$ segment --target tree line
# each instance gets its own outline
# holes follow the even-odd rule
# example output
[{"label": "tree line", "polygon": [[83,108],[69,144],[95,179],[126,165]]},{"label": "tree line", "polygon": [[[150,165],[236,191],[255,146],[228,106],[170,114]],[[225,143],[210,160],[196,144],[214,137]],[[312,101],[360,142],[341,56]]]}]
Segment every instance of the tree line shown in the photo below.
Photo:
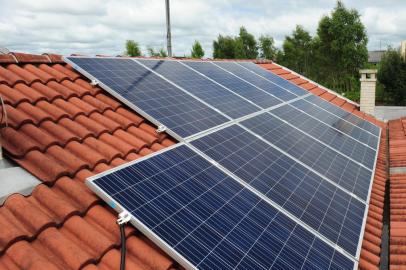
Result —
[{"label": "tree line", "polygon": [[[368,52],[367,48],[368,38],[365,27],[362,23],[358,11],[354,9],[348,9],[341,1],[337,1],[335,8],[328,15],[324,15],[319,21],[317,31],[313,37],[302,25],[297,25],[290,35],[286,35],[281,48],[276,48],[274,38],[269,35],[260,35],[258,39],[243,26],[240,27],[238,35],[234,36],[228,35],[219,35],[213,42],[213,58],[228,59],[266,59],[274,61],[327,87],[354,100],[359,102],[359,69],[371,67],[367,64]],[[379,66],[378,78],[379,82],[377,96],[381,103],[391,103],[402,104],[406,103],[406,64],[404,60],[396,50],[390,49]],[[130,56],[138,56],[142,54],[137,43],[129,39],[126,44],[126,54]],[[184,57],[199,58],[204,57],[205,53],[200,43],[195,41],[189,55]],[[167,53],[163,48],[157,51],[148,46],[147,51],[149,56],[167,57]],[[403,71],[398,74],[393,73],[398,70]],[[396,76],[397,80],[392,80],[392,76]]]}]

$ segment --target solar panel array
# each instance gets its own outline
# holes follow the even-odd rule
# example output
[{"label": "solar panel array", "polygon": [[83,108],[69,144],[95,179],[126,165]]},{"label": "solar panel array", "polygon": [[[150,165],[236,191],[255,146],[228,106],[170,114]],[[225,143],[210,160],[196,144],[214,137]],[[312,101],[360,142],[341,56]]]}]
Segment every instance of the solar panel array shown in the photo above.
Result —
[{"label": "solar panel array", "polygon": [[307,269],[352,269],[357,266],[381,131],[378,127],[312,95],[286,80],[270,73],[250,62],[168,61],[144,59],[68,57],[67,61],[88,77],[99,82],[102,87],[158,125],[165,125],[170,133],[183,142],[179,145],[152,156],[126,165],[111,172],[92,178],[90,186],[120,210],[125,209],[132,214],[134,224],[187,268],[218,269],[250,268]]}]

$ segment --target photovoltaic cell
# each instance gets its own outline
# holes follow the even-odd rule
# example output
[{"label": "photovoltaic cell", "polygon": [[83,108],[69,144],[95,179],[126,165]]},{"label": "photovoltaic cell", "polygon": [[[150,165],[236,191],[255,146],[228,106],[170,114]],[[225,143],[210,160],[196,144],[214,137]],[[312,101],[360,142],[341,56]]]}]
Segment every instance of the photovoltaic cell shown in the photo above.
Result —
[{"label": "photovoltaic cell", "polygon": [[213,80],[221,84],[236,93],[256,104],[262,108],[268,108],[272,106],[276,105],[282,102],[281,100],[258,88],[248,83],[236,76],[216,66],[210,62],[192,61],[184,61],[183,63],[187,65],[208,77]]},{"label": "photovoltaic cell", "polygon": [[334,128],[334,124],[329,126],[304,113],[303,112],[288,104],[270,111],[270,113],[286,121],[295,127],[319,140],[337,150],[341,153],[359,162],[368,168],[372,170],[374,166],[375,162],[376,151],[371,148]]},{"label": "photovoltaic cell", "polygon": [[367,200],[369,189],[371,182],[372,171],[363,167],[342,155],[325,146],[311,137],[303,133],[292,127],[268,113],[264,113],[241,122],[242,125],[262,137],[266,140],[302,162],[348,191],[357,195],[363,200]]},{"label": "photovoltaic cell", "polygon": [[176,61],[144,60],[138,59],[138,61],[176,84],[197,97],[234,119],[247,115],[260,110],[260,108],[247,101],[230,91],[211,81],[205,77]]},{"label": "photovoltaic cell", "polygon": [[112,94],[118,96],[124,102],[131,105],[134,105],[181,137],[186,137],[227,122],[229,119],[174,86],[130,59],[108,58],[81,58],[69,57],[68,59],[94,77],[99,81],[114,91]]},{"label": "photovoltaic cell", "polygon": [[351,123],[356,126],[367,131],[376,136],[379,136],[380,131],[379,127],[365,120],[360,118],[353,114],[344,110],[341,108],[330,103],[317,96],[313,95],[310,96],[306,98],[306,100],[314,104],[335,115],[341,118],[346,121]]},{"label": "photovoltaic cell", "polygon": [[[245,68],[233,62],[223,62],[219,61],[217,62],[212,62],[216,65],[226,70],[247,81],[252,84],[268,93],[273,95],[283,100],[283,101],[287,101],[295,98],[298,96],[294,92],[288,91],[280,86],[275,82],[273,83],[261,77],[254,74]],[[307,93],[302,93],[303,95]]]},{"label": "photovoltaic cell", "polygon": [[93,181],[94,185],[132,214],[138,221],[139,230],[148,228],[150,234],[164,249],[170,247],[184,258],[187,262],[200,269],[347,269],[354,269],[354,262],[346,257],[276,209],[185,145],[182,145],[103,176]]},{"label": "photovoltaic cell", "polygon": [[360,141],[376,150],[380,139],[374,135],[343,119],[329,112],[324,110],[316,105],[305,100],[299,100],[290,104],[300,110],[335,128],[357,140]]},{"label": "photovoltaic cell", "polygon": [[283,78],[268,71],[256,64],[252,62],[238,62],[238,64],[244,67],[265,78],[277,84],[295,94],[299,96],[301,96],[307,94],[308,92],[289,81]]},{"label": "photovoltaic cell", "polygon": [[278,204],[287,211],[354,256],[356,256],[365,210],[365,205],[320,177],[250,133],[237,125],[233,125],[193,141],[192,145],[213,159],[260,192]]}]

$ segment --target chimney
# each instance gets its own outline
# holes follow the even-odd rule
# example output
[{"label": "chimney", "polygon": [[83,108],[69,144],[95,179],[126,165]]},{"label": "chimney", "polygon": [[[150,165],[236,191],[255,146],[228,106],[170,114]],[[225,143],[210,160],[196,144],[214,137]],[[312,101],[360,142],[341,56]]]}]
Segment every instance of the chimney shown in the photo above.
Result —
[{"label": "chimney", "polygon": [[376,78],[377,70],[375,69],[365,69],[360,71],[361,76],[360,80],[361,84],[360,97],[360,111],[373,115],[374,114],[375,106],[376,84]]}]

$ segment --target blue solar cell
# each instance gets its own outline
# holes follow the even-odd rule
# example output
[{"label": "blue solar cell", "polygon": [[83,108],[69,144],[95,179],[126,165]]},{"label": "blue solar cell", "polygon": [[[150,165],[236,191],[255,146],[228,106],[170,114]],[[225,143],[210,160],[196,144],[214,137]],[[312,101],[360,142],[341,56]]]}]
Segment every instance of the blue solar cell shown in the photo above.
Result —
[{"label": "blue solar cell", "polygon": [[380,131],[379,127],[365,120],[360,118],[353,114],[344,110],[343,109],[328,102],[317,96],[313,95],[310,96],[306,98],[306,100],[314,104],[335,115],[345,120],[346,121],[351,123],[367,131],[376,136],[379,136]]},{"label": "blue solar cell", "polygon": [[325,146],[313,138],[292,127],[268,113],[262,114],[248,119],[241,122],[241,124],[250,130],[261,136],[268,141],[302,162],[348,191],[355,194],[366,201],[369,193],[369,189],[371,182],[372,171],[363,167],[344,156]]},{"label": "blue solar cell", "polygon": [[359,162],[371,170],[374,168],[376,152],[375,150],[345,134],[337,130],[334,125],[327,125],[308,115],[290,105],[285,105],[271,111],[270,113],[286,121],[295,127],[303,131],[333,148]]},{"label": "blue solar cell", "polygon": [[283,78],[268,71],[263,68],[252,62],[239,62],[238,64],[244,67],[249,70],[253,71],[254,73],[259,75],[277,84],[282,87],[299,96],[300,96],[304,95],[309,93],[308,92],[289,81]]},{"label": "blue solar cell", "polygon": [[[276,82],[270,81],[253,73],[245,68],[234,62],[224,62],[218,61],[220,62],[214,62],[212,63],[224,69],[245,80],[266,92],[275,96],[285,101],[293,99],[297,97],[297,94],[293,92],[283,88]],[[302,93],[305,94],[307,93]]]},{"label": "blue solar cell", "polygon": [[87,58],[81,58],[69,57],[68,59],[94,77],[113,91],[112,95],[118,95],[123,102],[134,105],[181,137],[186,137],[225,123],[229,120],[222,115],[166,81],[155,74],[149,71],[131,59]]},{"label": "blue solar cell", "polygon": [[209,62],[193,61],[184,61],[183,63],[221,84],[236,93],[251,101],[256,104],[262,108],[267,108],[281,103],[281,100],[260,89],[232,74]]},{"label": "blue solar cell", "polygon": [[312,172],[239,126],[233,125],[192,141],[192,145],[213,159],[260,192],[327,238],[341,247],[349,253],[355,256],[360,238],[365,209],[365,205]]},{"label": "blue solar cell", "polygon": [[334,114],[330,112],[325,110],[318,106],[306,100],[299,100],[290,104],[300,110],[327,124],[356,139],[370,146],[371,148],[376,149],[378,145],[379,141],[378,137],[359,127]]},{"label": "blue solar cell", "polygon": [[236,95],[232,92],[217,84],[196,72],[176,61],[144,60],[138,58],[138,61],[171,81],[215,108],[234,119],[247,115],[260,110],[260,108],[240,97]]},{"label": "blue solar cell", "polygon": [[[182,145],[103,176],[93,181],[94,185],[102,190],[133,215],[144,226],[154,233],[163,242],[181,255],[190,263],[200,269],[268,269],[272,268],[299,269],[303,267],[315,269],[353,269],[354,262],[341,254],[266,202],[185,145]],[[144,187],[152,187],[155,191],[153,197]]]}]

